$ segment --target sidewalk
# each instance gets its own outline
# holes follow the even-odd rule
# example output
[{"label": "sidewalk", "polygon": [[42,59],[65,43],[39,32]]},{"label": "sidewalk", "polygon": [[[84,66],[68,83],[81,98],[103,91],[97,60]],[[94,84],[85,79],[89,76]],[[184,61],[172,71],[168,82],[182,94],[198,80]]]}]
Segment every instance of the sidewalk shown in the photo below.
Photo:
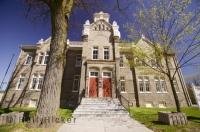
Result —
[{"label": "sidewalk", "polygon": [[72,132],[151,132],[153,131],[147,128],[143,125],[129,117],[127,118],[123,118],[117,117],[119,118],[100,117],[96,117],[94,118],[79,118],[75,119],[75,123],[66,123],[61,126],[58,131],[59,132],[67,132],[65,131]]}]

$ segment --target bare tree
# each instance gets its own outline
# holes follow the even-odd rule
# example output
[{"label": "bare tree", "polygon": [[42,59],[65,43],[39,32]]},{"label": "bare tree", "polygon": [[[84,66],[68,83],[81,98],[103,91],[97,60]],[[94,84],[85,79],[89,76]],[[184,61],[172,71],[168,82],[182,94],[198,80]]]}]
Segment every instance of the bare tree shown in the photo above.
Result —
[{"label": "bare tree", "polygon": [[[153,48],[153,52],[150,55],[143,52],[142,49],[133,48],[132,53],[133,56],[143,62],[149,67],[160,73],[165,74],[168,78],[170,82],[176,106],[178,112],[180,112],[180,105],[174,84],[175,76],[180,69],[184,67],[189,66],[199,65],[200,63],[200,11],[197,7],[191,7],[191,0],[152,0],[147,2],[138,1],[137,10],[134,14],[135,21],[127,25],[130,37],[131,37],[137,40],[143,35],[146,36],[146,39],[150,44]],[[148,60],[155,59],[158,67],[153,67],[145,61],[145,57]],[[174,59],[175,66],[172,70],[170,65],[171,59]],[[164,63],[165,67],[162,66],[162,63]]]}]

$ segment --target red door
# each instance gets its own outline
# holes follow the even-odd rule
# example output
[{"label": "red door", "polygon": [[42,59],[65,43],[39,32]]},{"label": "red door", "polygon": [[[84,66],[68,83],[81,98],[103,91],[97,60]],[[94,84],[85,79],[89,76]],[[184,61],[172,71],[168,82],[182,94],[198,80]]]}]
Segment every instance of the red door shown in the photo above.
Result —
[{"label": "red door", "polygon": [[111,87],[112,86],[111,83],[111,78],[103,78],[103,97],[111,97],[112,96],[112,92]]},{"label": "red door", "polygon": [[90,77],[90,79],[89,84],[90,82],[89,87],[89,97],[97,97],[98,93],[97,91],[98,89],[97,90],[98,86],[98,78],[94,77]]}]

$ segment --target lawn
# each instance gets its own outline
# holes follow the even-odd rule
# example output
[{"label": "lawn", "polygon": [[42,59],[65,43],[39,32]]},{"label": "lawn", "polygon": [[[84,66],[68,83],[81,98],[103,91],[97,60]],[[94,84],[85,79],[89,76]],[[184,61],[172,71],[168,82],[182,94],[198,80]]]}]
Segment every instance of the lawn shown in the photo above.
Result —
[{"label": "lawn", "polygon": [[[25,121],[24,123],[14,124],[4,125],[0,125],[0,132],[48,132],[46,131],[51,132],[56,132],[58,128],[61,125],[59,124],[58,124],[54,126],[52,127],[54,128],[29,128],[28,129],[27,124]],[[28,113],[30,117],[34,115],[36,110],[32,108],[18,108],[2,109],[0,107],[0,114],[6,113],[13,112],[15,111]],[[59,117],[63,119],[66,119],[71,117],[72,115],[72,110],[68,109],[60,109],[58,112]]]},{"label": "lawn", "polygon": [[131,110],[130,110],[132,118],[136,119],[137,120],[148,127],[149,128],[156,132],[200,132],[200,110],[197,108],[189,107],[187,108],[182,108],[182,112],[186,113],[188,120],[189,121],[187,125],[177,126],[171,126],[162,124],[157,121],[158,117],[157,112],[160,111],[174,111],[176,110],[171,108],[166,109],[150,108],[131,108]]}]

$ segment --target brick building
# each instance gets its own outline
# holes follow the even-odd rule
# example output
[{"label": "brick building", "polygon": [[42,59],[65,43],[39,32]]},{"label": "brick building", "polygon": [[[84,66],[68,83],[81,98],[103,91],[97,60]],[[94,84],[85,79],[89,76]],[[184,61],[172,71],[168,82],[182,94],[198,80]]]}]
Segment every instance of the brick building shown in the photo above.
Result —
[{"label": "brick building", "polygon": [[[77,106],[81,95],[88,98],[116,98],[118,92],[129,101],[130,104],[134,106],[138,105],[144,107],[171,107],[175,106],[175,102],[173,96],[170,84],[166,76],[155,72],[146,72],[149,68],[143,65],[135,67],[135,73],[132,72],[128,63],[128,59],[125,54],[121,50],[121,46],[123,45],[120,40],[120,34],[119,27],[114,20],[111,25],[109,21],[110,14],[106,13],[100,12],[94,14],[94,18],[91,24],[88,19],[83,26],[82,35],[82,41],[73,41],[67,40],[68,49],[66,58],[67,60],[67,64],[65,68],[61,93],[61,107]],[[21,46],[21,51],[9,85],[2,104],[3,107],[22,104],[23,106],[34,107],[37,105],[39,98],[46,66],[48,60],[51,37],[46,40],[40,40],[37,44]],[[183,77],[180,69],[175,76],[174,84],[176,88],[178,96],[181,106],[186,106],[190,105],[190,102]],[[135,44],[145,50],[151,50],[150,42],[144,36]],[[171,54],[171,67],[172,71],[176,61],[175,56]]]}]

